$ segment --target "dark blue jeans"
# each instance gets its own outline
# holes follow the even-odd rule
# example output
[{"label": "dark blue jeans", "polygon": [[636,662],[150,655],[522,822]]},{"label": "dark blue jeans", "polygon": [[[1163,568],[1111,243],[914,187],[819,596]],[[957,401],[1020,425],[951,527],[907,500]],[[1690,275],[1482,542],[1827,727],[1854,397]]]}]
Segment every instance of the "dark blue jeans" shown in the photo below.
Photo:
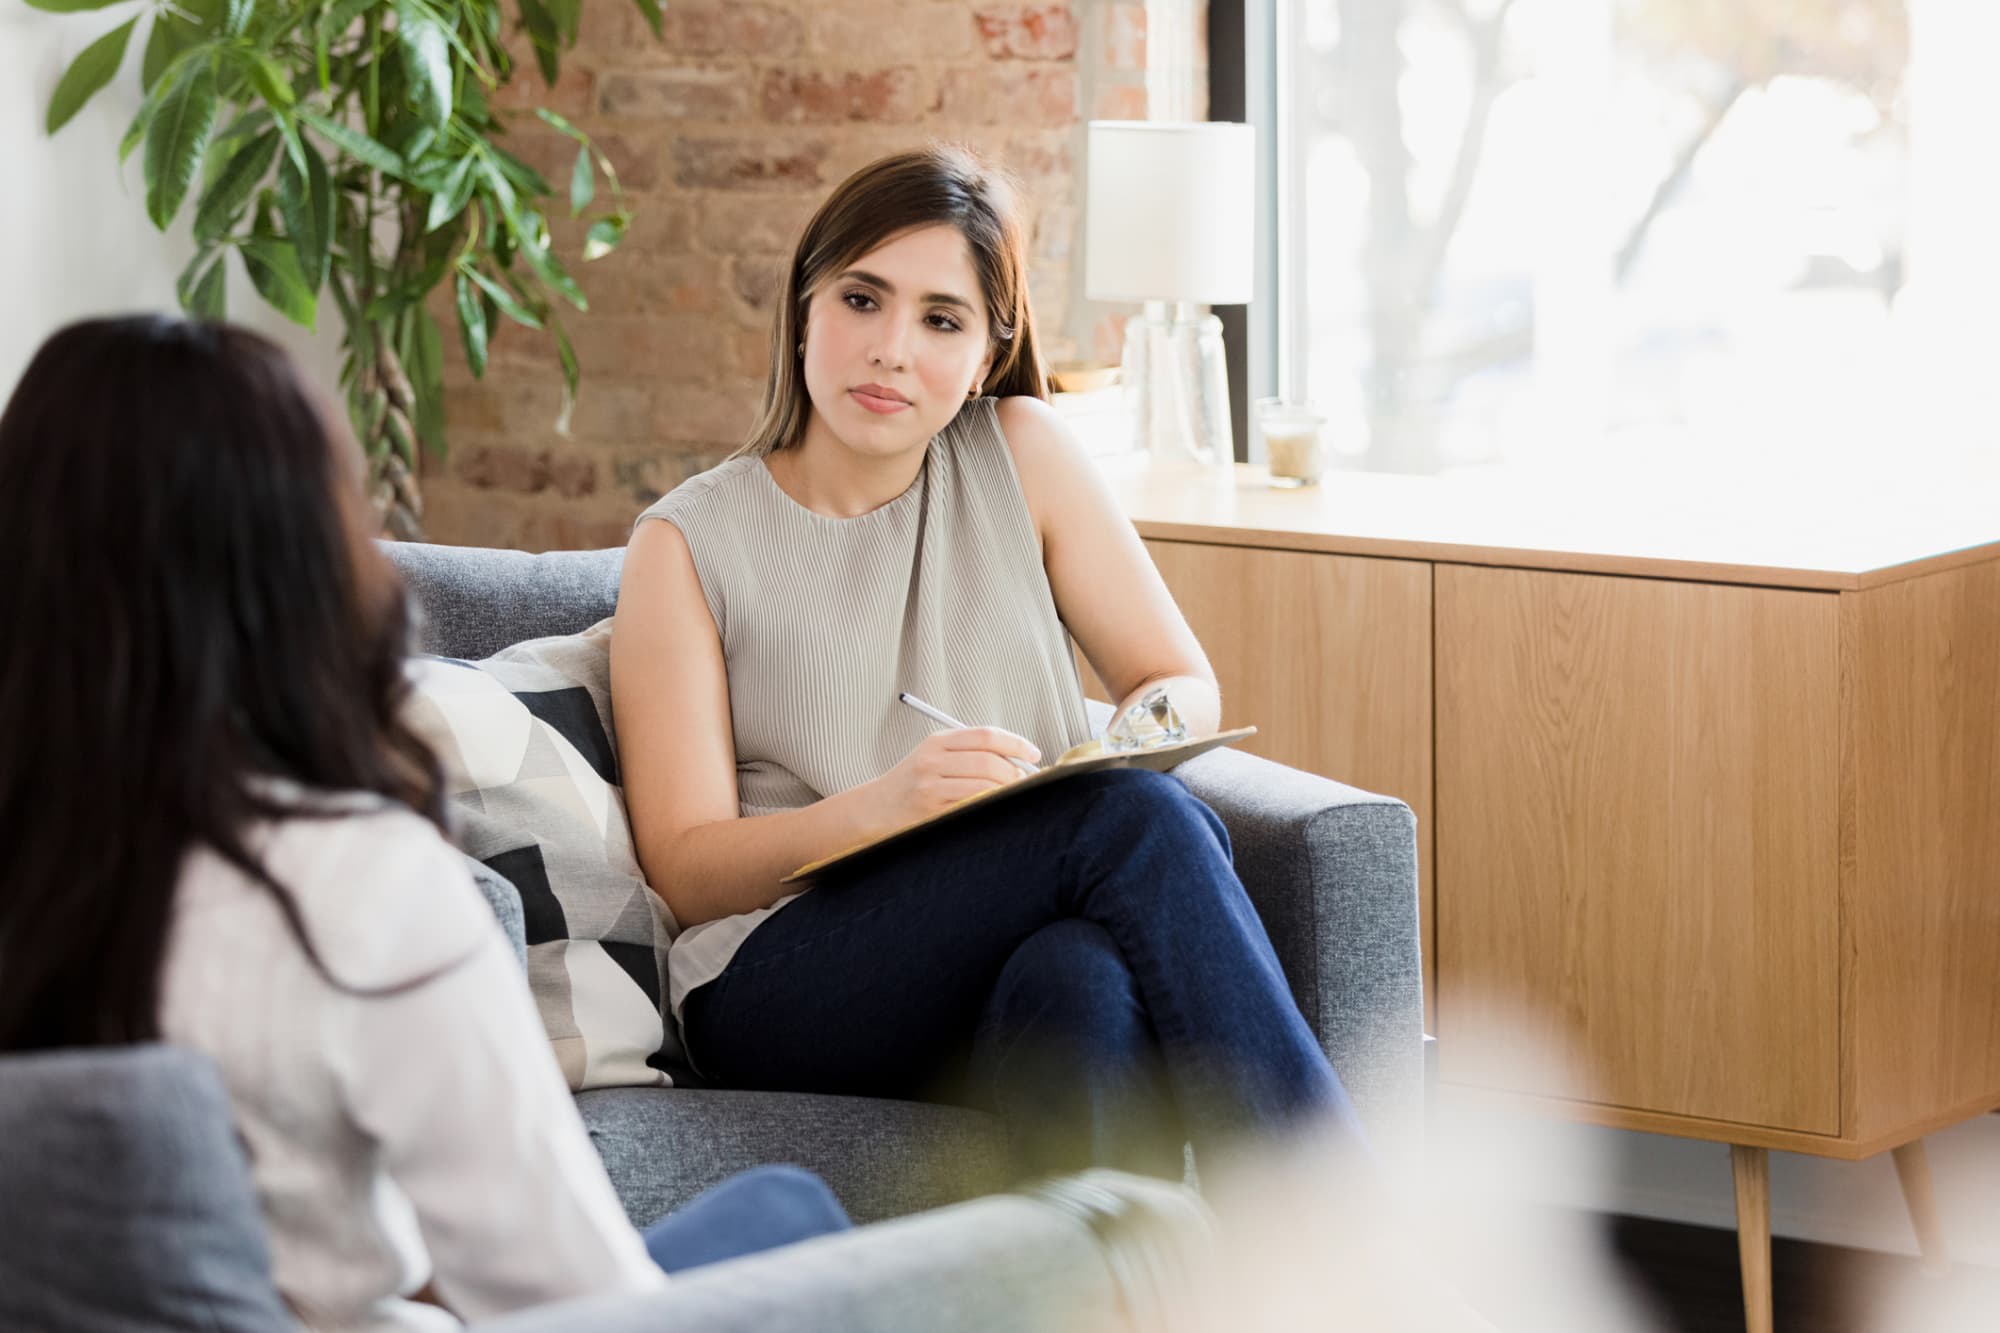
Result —
[{"label": "dark blue jeans", "polygon": [[823,1181],[803,1169],[789,1166],[766,1166],[743,1171],[706,1191],[687,1204],[653,1223],[643,1234],[649,1254],[660,1268],[670,1273],[763,1251],[812,1237],[848,1229],[852,1223]]},{"label": "dark blue jeans", "polygon": [[730,1087],[961,1101],[999,1113],[1031,1168],[1055,1171],[1099,1164],[1178,1178],[1184,1139],[1199,1151],[1236,1137],[1330,1121],[1361,1141],[1349,1099],[1296,1006],[1268,939],[1234,870],[1222,822],[1175,778],[1142,770],[1111,770],[1052,784],[911,840],[840,872],[759,924],[722,975],[689,995],[682,1016],[691,1054],[703,1072]]}]

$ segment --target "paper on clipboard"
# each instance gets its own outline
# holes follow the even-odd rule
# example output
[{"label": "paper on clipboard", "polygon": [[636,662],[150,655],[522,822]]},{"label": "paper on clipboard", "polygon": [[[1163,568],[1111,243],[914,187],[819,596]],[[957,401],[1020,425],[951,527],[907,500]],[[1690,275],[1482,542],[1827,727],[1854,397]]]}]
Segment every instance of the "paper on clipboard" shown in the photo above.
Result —
[{"label": "paper on clipboard", "polygon": [[1198,739],[1118,752],[1105,752],[1096,741],[1074,747],[1051,765],[1017,781],[987,789],[927,817],[798,868],[779,882],[789,884],[815,878],[857,857],[902,840],[915,833],[955,819],[1018,794],[1074,776],[1111,768],[1143,768],[1162,772],[1214,748],[1233,744],[1257,733],[1254,726],[1229,730]]}]

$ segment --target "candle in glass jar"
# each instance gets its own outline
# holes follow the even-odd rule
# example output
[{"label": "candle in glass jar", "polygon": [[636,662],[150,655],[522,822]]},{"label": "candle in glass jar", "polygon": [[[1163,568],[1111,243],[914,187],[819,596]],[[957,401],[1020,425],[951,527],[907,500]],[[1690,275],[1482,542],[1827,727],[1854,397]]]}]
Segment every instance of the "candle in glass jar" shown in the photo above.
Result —
[{"label": "candle in glass jar", "polygon": [[1324,429],[1326,418],[1309,403],[1280,399],[1259,400],[1257,416],[1272,484],[1281,487],[1296,487],[1317,483],[1325,469]]}]

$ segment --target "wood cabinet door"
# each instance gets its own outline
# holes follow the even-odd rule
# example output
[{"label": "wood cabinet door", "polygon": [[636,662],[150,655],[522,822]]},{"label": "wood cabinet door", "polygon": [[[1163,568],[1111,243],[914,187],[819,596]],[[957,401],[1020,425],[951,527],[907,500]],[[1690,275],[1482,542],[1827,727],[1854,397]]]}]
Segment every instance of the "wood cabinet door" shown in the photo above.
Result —
[{"label": "wood cabinet door", "polygon": [[[1254,724],[1261,730],[1242,749],[1362,789],[1404,800],[1416,815],[1427,1011],[1432,990],[1431,877],[1431,568],[1429,563],[1149,539],[1147,549],[1218,675],[1225,726]],[[1086,666],[1086,683],[1095,698],[1104,693]]]},{"label": "wood cabinet door", "polygon": [[1443,1077],[1453,1083],[1819,1134],[1839,1134],[1838,595],[1826,593],[1439,564],[1436,579],[1439,1037]]}]

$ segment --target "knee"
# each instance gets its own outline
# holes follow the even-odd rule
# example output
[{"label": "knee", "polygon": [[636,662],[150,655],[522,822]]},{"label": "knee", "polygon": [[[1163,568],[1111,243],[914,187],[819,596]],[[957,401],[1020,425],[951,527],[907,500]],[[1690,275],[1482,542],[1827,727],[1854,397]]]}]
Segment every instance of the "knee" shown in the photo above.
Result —
[{"label": "knee", "polygon": [[1126,836],[1183,837],[1219,843],[1227,854],[1227,835],[1218,817],[1179,780],[1171,775],[1141,768],[1108,769],[1077,780],[1087,784],[1094,799],[1090,817],[1113,833]]},{"label": "knee", "polygon": [[1105,927],[1084,918],[1067,918],[1041,928],[1016,947],[1006,963],[994,991],[994,1008],[1016,1015],[1031,1014],[1041,1023],[1053,1020],[1064,1026],[1103,1030],[1140,1020],[1142,1010],[1137,985],[1121,952]]},{"label": "knee", "polygon": [[853,1224],[829,1186],[815,1173],[794,1165],[776,1164],[747,1169],[731,1179],[733,1186],[755,1196],[756,1211],[778,1225],[794,1239],[848,1229]]}]

